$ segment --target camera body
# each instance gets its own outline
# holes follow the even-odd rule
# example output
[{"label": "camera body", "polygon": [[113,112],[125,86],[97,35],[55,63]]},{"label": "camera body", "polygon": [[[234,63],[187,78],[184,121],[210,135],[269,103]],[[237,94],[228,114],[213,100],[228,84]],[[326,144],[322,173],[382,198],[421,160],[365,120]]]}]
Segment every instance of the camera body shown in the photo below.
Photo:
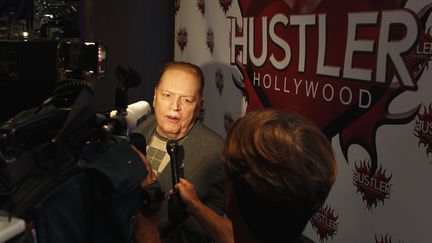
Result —
[{"label": "camera body", "polygon": [[[40,106],[25,110],[0,125],[0,209],[35,226],[32,233],[29,229],[18,237],[16,242],[36,242],[40,243],[63,242],[125,242],[130,239],[133,225],[133,215],[139,202],[141,192],[140,183],[148,174],[141,159],[131,147],[128,140],[125,113],[128,88],[138,84],[136,75],[129,75],[130,70],[120,68],[120,84],[116,94],[117,115],[113,117],[107,112],[100,112],[97,99],[90,84],[83,80],[72,78],[62,80],[54,90],[53,95],[44,101]],[[133,76],[133,82],[128,81]],[[108,235],[106,229],[110,228]],[[72,227],[75,231],[69,231]]]}]

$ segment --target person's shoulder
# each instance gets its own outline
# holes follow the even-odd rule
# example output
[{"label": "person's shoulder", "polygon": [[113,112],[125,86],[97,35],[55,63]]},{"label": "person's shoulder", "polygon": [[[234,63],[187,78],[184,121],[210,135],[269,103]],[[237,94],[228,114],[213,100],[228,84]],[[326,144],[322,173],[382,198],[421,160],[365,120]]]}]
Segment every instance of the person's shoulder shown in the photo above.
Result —
[{"label": "person's shoulder", "polygon": [[196,133],[203,138],[204,142],[209,143],[211,143],[215,145],[223,146],[224,142],[224,140],[221,135],[220,135],[216,132],[210,128],[200,121],[197,121],[196,126],[195,124],[196,129]]},{"label": "person's shoulder", "polygon": [[150,116],[139,124],[133,131],[133,132],[140,133],[144,135],[147,135],[148,132],[153,130],[155,128],[156,124],[155,116],[154,115],[150,115]]}]

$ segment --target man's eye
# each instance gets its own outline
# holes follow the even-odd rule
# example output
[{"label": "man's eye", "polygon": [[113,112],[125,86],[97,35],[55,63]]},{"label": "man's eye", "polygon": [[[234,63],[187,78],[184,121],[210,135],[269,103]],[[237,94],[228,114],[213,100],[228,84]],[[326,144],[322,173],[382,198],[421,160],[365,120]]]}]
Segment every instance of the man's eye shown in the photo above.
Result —
[{"label": "man's eye", "polygon": [[161,95],[165,98],[168,98],[172,95],[165,93]]},{"label": "man's eye", "polygon": [[193,102],[192,99],[186,98],[184,98],[182,99],[183,103],[190,104]]}]

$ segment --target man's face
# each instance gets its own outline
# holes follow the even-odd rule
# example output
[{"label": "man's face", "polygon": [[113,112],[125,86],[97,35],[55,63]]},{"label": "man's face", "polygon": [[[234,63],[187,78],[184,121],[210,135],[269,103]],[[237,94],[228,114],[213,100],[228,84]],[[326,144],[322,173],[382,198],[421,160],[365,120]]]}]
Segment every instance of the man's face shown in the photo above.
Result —
[{"label": "man's face", "polygon": [[166,71],[162,76],[159,84],[155,91],[154,99],[153,103],[157,124],[158,133],[163,136],[172,140],[177,140],[187,135],[192,128],[201,108],[203,100],[200,94],[200,81],[190,72],[177,68],[173,68]]}]

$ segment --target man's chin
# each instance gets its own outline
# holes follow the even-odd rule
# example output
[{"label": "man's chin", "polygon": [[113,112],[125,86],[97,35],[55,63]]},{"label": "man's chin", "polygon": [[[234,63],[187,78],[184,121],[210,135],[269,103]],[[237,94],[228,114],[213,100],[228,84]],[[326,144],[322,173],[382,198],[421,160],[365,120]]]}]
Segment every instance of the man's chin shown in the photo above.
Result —
[{"label": "man's chin", "polygon": [[179,136],[179,130],[177,129],[164,129],[161,131],[159,131],[159,134],[169,139],[173,139]]}]

